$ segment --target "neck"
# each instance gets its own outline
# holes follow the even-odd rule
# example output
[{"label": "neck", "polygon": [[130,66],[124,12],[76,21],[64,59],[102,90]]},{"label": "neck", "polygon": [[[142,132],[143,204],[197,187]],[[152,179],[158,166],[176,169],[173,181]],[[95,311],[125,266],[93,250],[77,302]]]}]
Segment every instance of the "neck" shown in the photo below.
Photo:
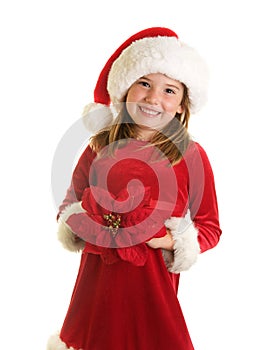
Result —
[{"label": "neck", "polygon": [[155,133],[156,131],[146,127],[142,126],[137,126],[136,131],[136,139],[143,141],[150,141]]}]

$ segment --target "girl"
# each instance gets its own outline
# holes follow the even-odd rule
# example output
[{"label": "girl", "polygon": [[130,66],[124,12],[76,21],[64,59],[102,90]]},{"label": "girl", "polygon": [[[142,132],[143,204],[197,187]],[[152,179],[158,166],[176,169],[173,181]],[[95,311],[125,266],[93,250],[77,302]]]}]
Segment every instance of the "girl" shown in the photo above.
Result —
[{"label": "girl", "polygon": [[[189,269],[199,254],[215,246],[221,234],[213,174],[205,151],[199,144],[192,141],[187,130],[190,113],[200,109],[206,100],[207,70],[201,57],[191,48],[180,42],[176,34],[168,28],[157,28],[145,29],[131,37],[119,47],[106,64],[99,77],[95,90],[95,103],[85,108],[84,117],[85,124],[95,133],[79,160],[73,174],[71,185],[60,208],[58,236],[64,246],[73,251],[82,250],[81,263],[67,314],[60,332],[49,339],[47,350],[62,350],[66,349],[85,350],[192,350],[193,347],[177,297],[180,272]],[[113,121],[113,106],[119,112]]]}]

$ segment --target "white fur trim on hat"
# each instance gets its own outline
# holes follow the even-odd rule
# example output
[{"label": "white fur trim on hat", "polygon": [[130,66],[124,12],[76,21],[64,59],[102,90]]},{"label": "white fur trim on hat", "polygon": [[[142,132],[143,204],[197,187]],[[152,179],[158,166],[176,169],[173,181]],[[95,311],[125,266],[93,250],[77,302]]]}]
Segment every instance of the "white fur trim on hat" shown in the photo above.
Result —
[{"label": "white fur trim on hat", "polygon": [[190,222],[185,218],[181,218],[173,217],[165,221],[165,226],[170,229],[174,240],[174,248],[173,252],[162,250],[163,257],[169,271],[173,273],[179,273],[183,271],[187,270],[195,263],[200,252],[200,246],[198,240],[198,231],[191,220]]},{"label": "white fur trim on hat", "polygon": [[73,233],[71,229],[66,223],[69,217],[73,214],[77,214],[85,211],[82,207],[80,202],[76,202],[66,207],[61,214],[59,219],[58,222],[58,228],[57,235],[58,239],[62,244],[64,248],[72,252],[77,252],[82,251],[85,245],[85,241],[78,237]]},{"label": "white fur trim on hat", "polygon": [[112,65],[108,78],[108,84],[107,88],[110,96],[113,103],[122,102],[130,86],[137,80],[143,76],[154,73],[162,73],[173,79],[177,80],[185,84],[188,89],[189,97],[191,106],[190,107],[192,113],[196,112],[205,104],[207,97],[208,73],[208,69],[204,61],[194,49],[188,46],[175,37],[158,36],[156,37],[148,37],[135,41],[122,52]]},{"label": "white fur trim on hat", "polygon": [[48,341],[47,346],[47,350],[78,350],[80,349],[75,349],[72,347],[68,348],[65,343],[61,340],[58,333],[56,334],[51,336]]},{"label": "white fur trim on hat", "polygon": [[95,133],[102,129],[111,125],[113,121],[113,114],[111,108],[105,105],[98,103],[91,103],[87,105],[84,108],[82,115],[84,125],[86,129],[93,133]]}]

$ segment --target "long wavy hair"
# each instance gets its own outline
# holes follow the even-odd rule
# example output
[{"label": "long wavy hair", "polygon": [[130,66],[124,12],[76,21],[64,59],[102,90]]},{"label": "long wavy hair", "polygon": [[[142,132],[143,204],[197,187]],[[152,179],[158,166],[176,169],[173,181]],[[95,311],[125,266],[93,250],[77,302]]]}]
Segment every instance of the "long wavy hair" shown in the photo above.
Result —
[{"label": "long wavy hair", "polygon": [[[175,117],[160,131],[156,131],[147,146],[155,146],[161,151],[164,156],[168,158],[171,164],[177,163],[181,160],[182,156],[186,150],[190,141],[190,137],[188,131],[188,124],[190,116],[190,103],[187,89],[185,85],[181,104],[183,108],[183,113],[176,113]],[[126,107],[126,103],[123,103],[121,110],[112,125],[98,132],[98,133],[91,137],[90,144],[94,151],[98,152],[107,145],[108,147],[108,152],[113,155],[116,148],[118,147],[122,147],[126,144],[127,140],[132,138],[136,139],[138,136],[138,128],[130,116]]]}]

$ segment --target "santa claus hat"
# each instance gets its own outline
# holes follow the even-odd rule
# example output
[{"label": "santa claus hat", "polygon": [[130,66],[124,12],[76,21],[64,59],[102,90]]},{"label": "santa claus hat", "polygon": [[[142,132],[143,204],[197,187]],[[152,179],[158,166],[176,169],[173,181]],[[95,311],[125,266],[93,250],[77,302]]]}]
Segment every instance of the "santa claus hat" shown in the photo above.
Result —
[{"label": "santa claus hat", "polygon": [[113,122],[113,114],[108,106],[123,103],[128,90],[134,82],[144,75],[155,73],[161,73],[166,75],[185,84],[187,88],[190,102],[190,109],[191,113],[197,112],[205,104],[207,96],[208,74],[207,66],[201,56],[192,48],[180,41],[176,33],[167,28],[157,27],[153,27],[141,31],[132,36],[123,43],[114,53],[107,62],[100,74],[94,92],[94,103],[87,105],[84,109],[83,116],[85,125],[88,130],[95,132],[109,125]]}]

